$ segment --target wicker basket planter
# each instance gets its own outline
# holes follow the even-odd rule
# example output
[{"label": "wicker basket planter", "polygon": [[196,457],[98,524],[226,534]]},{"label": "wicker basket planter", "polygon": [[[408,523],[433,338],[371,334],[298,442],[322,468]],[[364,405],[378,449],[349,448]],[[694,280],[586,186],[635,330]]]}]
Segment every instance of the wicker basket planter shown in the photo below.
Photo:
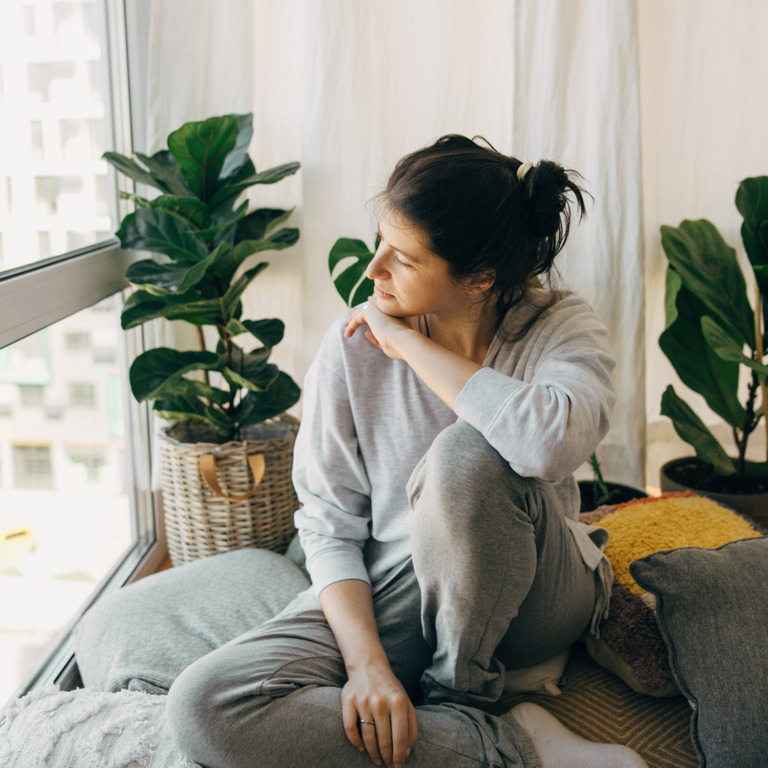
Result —
[{"label": "wicker basket planter", "polygon": [[178,565],[203,557],[243,547],[257,547],[283,552],[294,534],[293,515],[299,505],[291,478],[293,450],[298,421],[286,413],[276,418],[249,428],[244,440],[216,443],[211,430],[199,422],[183,421],[161,431],[159,440],[164,516],[168,549],[173,564]]}]

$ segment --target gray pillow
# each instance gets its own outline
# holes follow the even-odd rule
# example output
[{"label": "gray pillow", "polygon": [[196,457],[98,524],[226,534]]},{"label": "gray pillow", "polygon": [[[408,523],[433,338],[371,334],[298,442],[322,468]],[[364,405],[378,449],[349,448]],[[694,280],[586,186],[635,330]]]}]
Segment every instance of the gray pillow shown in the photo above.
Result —
[{"label": "gray pillow", "polygon": [[105,691],[131,690],[165,694],[177,676],[192,662],[279,613],[309,582],[295,563],[285,556],[263,549],[241,549],[201,559],[155,574],[116,591],[94,605],[79,622],[75,632],[76,658],[83,682],[88,687]]},{"label": "gray pillow", "polygon": [[716,549],[686,548],[659,552],[634,562],[630,567],[631,574],[640,585],[657,597],[657,621],[669,652],[670,664],[677,684],[692,706],[691,736],[701,765],[710,768],[758,768],[765,765],[768,752],[768,583],[768,537],[735,541]]}]

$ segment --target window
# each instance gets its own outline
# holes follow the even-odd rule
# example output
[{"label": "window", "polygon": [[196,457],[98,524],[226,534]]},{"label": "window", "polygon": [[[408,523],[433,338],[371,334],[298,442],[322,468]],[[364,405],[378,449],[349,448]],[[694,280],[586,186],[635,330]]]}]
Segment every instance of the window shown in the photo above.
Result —
[{"label": "window", "polygon": [[12,445],[14,480],[14,486],[18,488],[39,490],[52,488],[52,472],[50,446],[42,445],[27,446],[23,445]]},{"label": "window", "polygon": [[95,385],[89,382],[70,382],[68,385],[68,404],[74,408],[81,408],[94,409],[96,406],[96,390]]},{"label": "window", "polygon": [[21,406],[25,408],[38,408],[43,406],[44,402],[44,387],[32,384],[19,384],[19,401]]},{"label": "window", "polygon": [[90,349],[90,333],[87,331],[70,331],[64,333],[64,343],[66,351],[81,351]]},{"label": "window", "polygon": [[79,616],[95,599],[145,570],[152,570],[164,554],[156,545],[154,499],[150,487],[148,414],[127,393],[127,363],[142,347],[141,332],[124,333],[119,325],[125,269],[132,256],[119,250],[113,236],[119,219],[114,175],[100,157],[105,148],[130,154],[123,7],[122,0],[20,0],[3,7],[3,33],[10,45],[0,46],[0,141],[15,148],[0,168],[0,521],[0,536],[19,545],[4,549],[0,565],[0,593],[4,597],[0,620],[0,707],[24,690],[54,679],[65,683],[72,666],[71,630]]},{"label": "window", "polygon": [[[100,157],[104,149],[116,147],[111,135],[114,126],[110,88],[111,79],[107,33],[111,20],[105,17],[106,6],[117,8],[118,3],[107,0],[81,0],[75,3],[56,0],[21,0],[4,6],[3,19],[6,44],[0,48],[0,65],[3,79],[0,128],[0,141],[14,151],[5,153],[0,178],[0,225],[4,240],[4,269],[29,263],[93,243],[113,231],[111,172]],[[46,239],[39,238],[36,233],[45,233]]]}]

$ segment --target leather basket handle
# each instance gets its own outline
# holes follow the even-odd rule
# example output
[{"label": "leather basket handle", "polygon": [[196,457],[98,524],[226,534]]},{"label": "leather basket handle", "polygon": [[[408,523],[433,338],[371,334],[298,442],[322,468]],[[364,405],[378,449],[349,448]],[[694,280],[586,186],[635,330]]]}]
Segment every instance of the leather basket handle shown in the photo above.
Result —
[{"label": "leather basket handle", "polygon": [[225,495],[218,482],[216,471],[216,457],[212,454],[203,454],[198,457],[198,464],[204,483],[212,493],[233,503],[243,501],[251,497],[256,491],[263,478],[265,471],[265,460],[263,454],[250,455],[246,457],[253,477],[253,487],[243,495],[233,497]]}]

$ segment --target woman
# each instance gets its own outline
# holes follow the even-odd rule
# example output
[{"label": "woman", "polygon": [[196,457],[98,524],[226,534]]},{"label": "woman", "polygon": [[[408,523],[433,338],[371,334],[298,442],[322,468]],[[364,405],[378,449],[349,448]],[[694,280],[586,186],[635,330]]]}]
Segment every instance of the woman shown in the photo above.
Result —
[{"label": "woman", "polygon": [[583,742],[537,706],[525,704],[498,718],[483,711],[502,695],[507,670],[533,665],[566,650],[606,610],[611,574],[600,549],[576,521],[579,493],[571,476],[605,435],[614,398],[610,375],[613,365],[603,325],[580,297],[547,287],[549,271],[568,234],[572,204],[584,213],[582,191],[561,167],[548,161],[527,165],[461,136],[447,136],[399,161],[382,196],[378,249],[366,272],[375,284],[374,296],[331,327],[306,378],[302,423],[296,446],[294,480],[302,505],[295,516],[313,585],[276,618],[197,662],[181,676],[170,692],[169,717],[180,748],[207,768],[272,765],[395,766],[644,766],[643,761],[628,748]]}]

